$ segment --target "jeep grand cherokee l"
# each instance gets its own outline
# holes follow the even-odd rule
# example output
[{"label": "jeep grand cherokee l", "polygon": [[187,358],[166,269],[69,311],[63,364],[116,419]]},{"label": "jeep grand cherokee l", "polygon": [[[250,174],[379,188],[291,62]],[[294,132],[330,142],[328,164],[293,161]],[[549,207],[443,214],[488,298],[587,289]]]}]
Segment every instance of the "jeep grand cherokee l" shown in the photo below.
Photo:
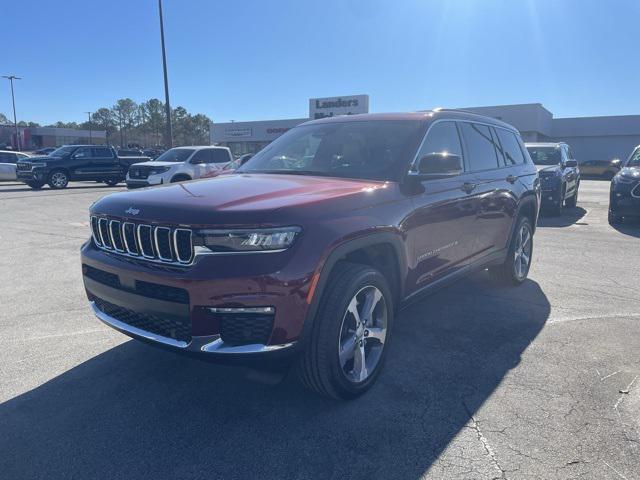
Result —
[{"label": "jeep grand cherokee l", "polygon": [[503,122],[471,114],[442,110],[417,113],[356,115],[311,121],[290,130],[256,155],[234,173],[212,179],[110,195],[93,204],[90,211],[92,238],[82,246],[82,270],[87,296],[99,320],[132,337],[170,349],[218,361],[244,362],[259,366],[284,361],[294,364],[305,386],[333,398],[350,398],[365,392],[378,377],[392,332],[395,313],[401,305],[479,268],[487,268],[499,280],[516,286],[525,280],[531,263],[534,233],[539,207],[538,175],[516,130]]}]

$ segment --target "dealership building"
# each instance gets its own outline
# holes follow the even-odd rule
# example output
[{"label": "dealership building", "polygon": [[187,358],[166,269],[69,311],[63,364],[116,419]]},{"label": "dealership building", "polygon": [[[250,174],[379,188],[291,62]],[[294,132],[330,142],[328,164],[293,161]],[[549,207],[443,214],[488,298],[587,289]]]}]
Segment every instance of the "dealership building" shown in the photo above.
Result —
[{"label": "dealership building", "polygon": [[[571,145],[578,160],[584,162],[596,160],[625,159],[636,145],[640,145],[640,115],[557,118],[540,103],[493,106],[469,107],[460,109],[502,120],[517,128],[526,142],[548,142],[563,141]],[[347,114],[369,113],[369,95],[352,95],[329,98],[313,98],[309,100],[309,116],[304,118],[222,123],[212,123],[210,130],[211,143],[228,146],[235,156],[256,152],[288,130],[311,119]],[[426,110],[420,106],[417,111]]]},{"label": "dealership building", "polygon": [[106,144],[106,130],[87,130],[66,128],[48,127],[22,127],[18,126],[18,138],[16,139],[15,128],[13,124],[0,125],[0,145],[8,145],[17,148],[19,142],[20,150],[32,150],[47,147],[56,147],[68,144]]}]

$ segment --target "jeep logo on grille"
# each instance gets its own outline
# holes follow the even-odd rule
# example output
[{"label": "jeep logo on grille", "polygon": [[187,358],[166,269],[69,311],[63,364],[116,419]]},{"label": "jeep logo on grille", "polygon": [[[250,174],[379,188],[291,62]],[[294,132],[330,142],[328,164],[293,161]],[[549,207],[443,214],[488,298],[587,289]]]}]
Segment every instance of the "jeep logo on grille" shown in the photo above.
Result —
[{"label": "jeep logo on grille", "polygon": [[139,209],[136,209],[132,207],[130,207],[124,212],[127,214],[134,215],[138,215],[140,211]]}]

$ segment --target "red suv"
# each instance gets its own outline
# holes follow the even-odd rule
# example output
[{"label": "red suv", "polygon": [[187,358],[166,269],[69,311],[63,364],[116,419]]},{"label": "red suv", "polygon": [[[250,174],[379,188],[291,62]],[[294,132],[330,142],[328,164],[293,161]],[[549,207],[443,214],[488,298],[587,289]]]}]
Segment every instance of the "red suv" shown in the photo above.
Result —
[{"label": "red suv", "polygon": [[259,367],[284,362],[295,365],[303,384],[321,394],[345,399],[364,393],[378,377],[392,333],[394,315],[402,305],[479,268],[486,268],[501,281],[518,286],[528,276],[540,199],[538,174],[515,128],[496,120],[458,111],[440,110],[416,113],[355,115],[311,121],[290,130],[229,176],[106,196],[90,208],[92,237],[82,248],[82,269],[87,295],[98,319],[133,338],[212,360],[247,363]]}]

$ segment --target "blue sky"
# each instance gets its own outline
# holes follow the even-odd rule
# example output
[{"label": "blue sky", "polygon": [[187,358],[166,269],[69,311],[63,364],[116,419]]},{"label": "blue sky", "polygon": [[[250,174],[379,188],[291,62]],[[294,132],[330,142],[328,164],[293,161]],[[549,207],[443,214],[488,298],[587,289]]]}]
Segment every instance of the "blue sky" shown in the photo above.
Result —
[{"label": "blue sky", "polygon": [[[306,117],[309,97],[369,93],[372,112],[414,110],[442,106],[454,107],[541,102],[557,116],[640,114],[640,42],[637,35],[640,7],[638,0],[322,0],[312,1],[296,0],[164,0],[165,22],[171,103],[219,121]],[[113,0],[105,1],[69,0],[32,0],[3,4],[3,50],[0,74],[12,73],[24,77],[15,84],[19,119],[48,123],[59,120],[84,121],[86,111],[111,104],[125,96],[140,102],[152,97],[164,98],[156,0]],[[0,112],[11,115],[9,87],[6,81],[0,84]]]}]

